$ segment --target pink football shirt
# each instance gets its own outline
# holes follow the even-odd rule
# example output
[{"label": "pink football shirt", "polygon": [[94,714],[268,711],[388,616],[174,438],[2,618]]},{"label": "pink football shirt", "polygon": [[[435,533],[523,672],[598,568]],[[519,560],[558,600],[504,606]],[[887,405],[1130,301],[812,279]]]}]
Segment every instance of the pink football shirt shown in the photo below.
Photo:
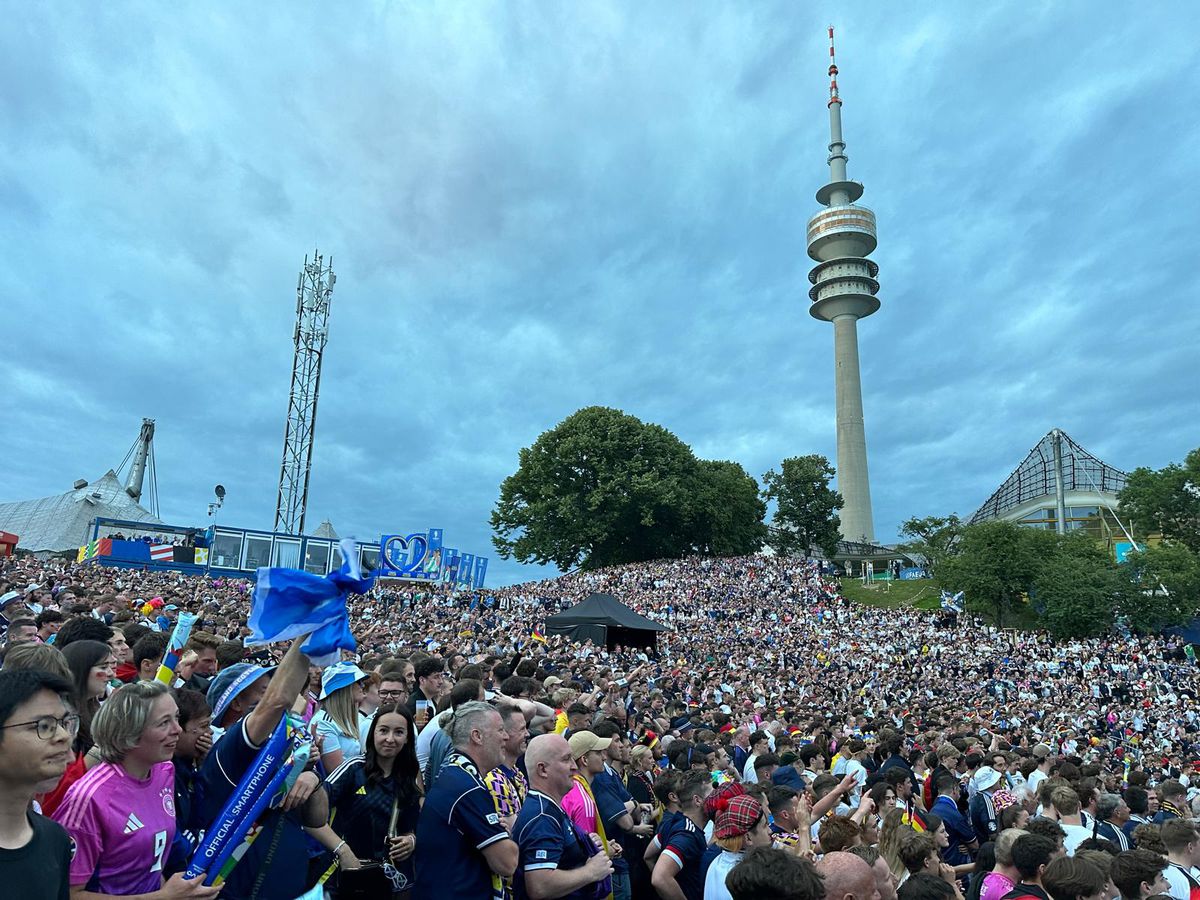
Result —
[{"label": "pink football shirt", "polygon": [[146,780],[136,780],[119,765],[101,763],[90,770],[71,787],[53,816],[68,832],[76,844],[76,852],[70,868],[70,884],[109,894],[126,895],[158,891],[162,883],[162,870],[175,833],[174,764],[168,761],[154,765]]}]

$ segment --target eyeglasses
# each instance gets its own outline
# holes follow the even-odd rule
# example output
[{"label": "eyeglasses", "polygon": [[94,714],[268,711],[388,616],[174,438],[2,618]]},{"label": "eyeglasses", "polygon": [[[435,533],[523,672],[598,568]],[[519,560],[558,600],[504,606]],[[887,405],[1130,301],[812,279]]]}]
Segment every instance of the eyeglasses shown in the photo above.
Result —
[{"label": "eyeglasses", "polygon": [[69,737],[75,737],[78,733],[80,725],[80,717],[76,714],[69,714],[61,718],[50,716],[43,716],[36,720],[0,726],[4,729],[33,725],[37,726],[37,736],[44,741],[50,741],[56,736],[59,726],[65,731]]},{"label": "eyeglasses", "polygon": [[381,690],[379,693],[380,698],[395,697],[401,696],[406,692],[402,690],[386,690],[388,691]]}]

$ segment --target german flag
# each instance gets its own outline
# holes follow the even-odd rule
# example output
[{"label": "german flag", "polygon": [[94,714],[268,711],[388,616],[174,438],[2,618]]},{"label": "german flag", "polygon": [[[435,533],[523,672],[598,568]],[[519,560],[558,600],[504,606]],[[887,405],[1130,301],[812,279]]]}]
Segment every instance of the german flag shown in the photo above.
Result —
[{"label": "german flag", "polygon": [[546,637],[542,628],[536,626],[532,629],[531,638],[534,641],[545,644],[547,641]]}]

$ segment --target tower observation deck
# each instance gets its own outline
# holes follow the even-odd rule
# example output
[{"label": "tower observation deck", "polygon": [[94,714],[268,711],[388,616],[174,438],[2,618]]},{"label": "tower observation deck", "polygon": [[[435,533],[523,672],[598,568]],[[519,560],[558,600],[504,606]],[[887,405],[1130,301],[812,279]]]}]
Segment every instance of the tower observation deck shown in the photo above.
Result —
[{"label": "tower observation deck", "polygon": [[862,184],[848,180],[834,47],[834,29],[830,25],[830,97],[828,104],[831,137],[829,148],[830,181],[816,192],[816,200],[825,207],[809,220],[807,228],[807,254],[818,263],[810,271],[810,315],[834,324],[835,388],[837,436],[837,484],[844,501],[840,530],[844,541],[874,542],[857,337],[857,321],[879,310],[877,264],[867,258],[877,247],[876,217],[873,211],[855,203],[863,194]]}]

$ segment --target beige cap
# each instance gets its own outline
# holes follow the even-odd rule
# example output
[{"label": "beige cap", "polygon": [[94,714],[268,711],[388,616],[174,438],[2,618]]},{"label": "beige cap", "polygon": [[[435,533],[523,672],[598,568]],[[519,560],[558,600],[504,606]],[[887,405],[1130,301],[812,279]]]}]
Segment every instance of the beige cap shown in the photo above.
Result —
[{"label": "beige cap", "polygon": [[600,738],[590,731],[579,731],[572,734],[569,740],[570,753],[573,759],[579,759],[587,753],[596,750],[606,750],[611,743],[612,738]]}]

